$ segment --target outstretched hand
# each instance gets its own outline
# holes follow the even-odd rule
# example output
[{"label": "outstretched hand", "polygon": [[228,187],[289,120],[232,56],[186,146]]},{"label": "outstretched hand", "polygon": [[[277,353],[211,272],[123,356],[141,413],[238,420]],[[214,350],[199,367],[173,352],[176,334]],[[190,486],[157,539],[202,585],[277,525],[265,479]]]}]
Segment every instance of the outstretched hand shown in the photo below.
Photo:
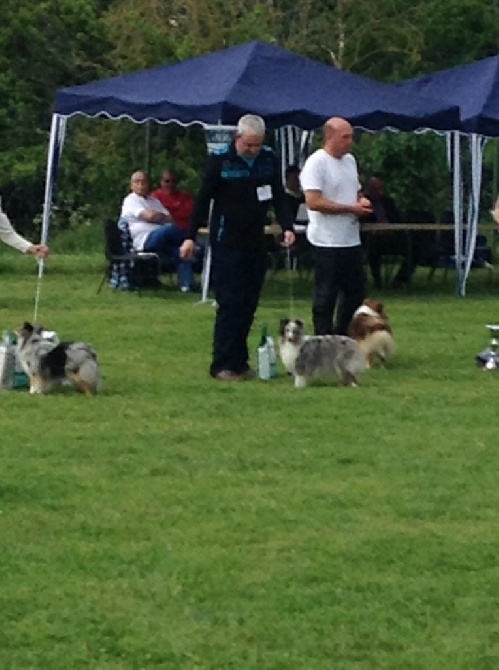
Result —
[{"label": "outstretched hand", "polygon": [[46,245],[42,244],[33,244],[27,249],[26,253],[30,254],[34,256],[39,260],[46,259],[49,254],[49,249]]}]

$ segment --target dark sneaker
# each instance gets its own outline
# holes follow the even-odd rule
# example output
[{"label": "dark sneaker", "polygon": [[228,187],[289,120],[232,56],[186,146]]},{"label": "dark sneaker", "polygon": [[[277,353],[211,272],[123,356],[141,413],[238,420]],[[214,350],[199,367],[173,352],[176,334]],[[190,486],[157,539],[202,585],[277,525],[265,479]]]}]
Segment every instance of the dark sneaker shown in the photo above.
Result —
[{"label": "dark sneaker", "polygon": [[245,378],[241,375],[229,370],[222,370],[214,375],[215,379],[222,381],[241,381]]}]

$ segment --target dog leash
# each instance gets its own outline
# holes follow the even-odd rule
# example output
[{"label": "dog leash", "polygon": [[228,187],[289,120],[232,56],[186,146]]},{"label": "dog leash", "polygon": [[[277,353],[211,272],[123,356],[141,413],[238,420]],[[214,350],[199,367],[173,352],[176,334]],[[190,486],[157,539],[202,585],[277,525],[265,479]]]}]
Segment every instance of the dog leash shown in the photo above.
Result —
[{"label": "dog leash", "polygon": [[288,288],[289,310],[289,318],[294,319],[295,317],[294,301],[294,297],[292,269],[291,249],[288,245],[286,248],[286,260],[288,280]]},{"label": "dog leash", "polygon": [[36,291],[35,300],[33,323],[36,324],[37,322],[39,306],[41,290],[41,286],[43,274],[43,267],[44,259],[39,259],[38,262],[38,275]]}]

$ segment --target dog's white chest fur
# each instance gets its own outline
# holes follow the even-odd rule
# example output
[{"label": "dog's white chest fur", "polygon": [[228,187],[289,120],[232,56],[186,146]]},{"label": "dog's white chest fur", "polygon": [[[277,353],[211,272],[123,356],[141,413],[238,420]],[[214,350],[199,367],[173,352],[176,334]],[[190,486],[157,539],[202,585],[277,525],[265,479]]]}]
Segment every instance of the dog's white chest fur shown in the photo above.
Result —
[{"label": "dog's white chest fur", "polygon": [[282,341],[280,344],[280,355],[281,361],[286,371],[295,376],[295,365],[296,361],[302,342],[298,344],[292,342],[286,341]]}]

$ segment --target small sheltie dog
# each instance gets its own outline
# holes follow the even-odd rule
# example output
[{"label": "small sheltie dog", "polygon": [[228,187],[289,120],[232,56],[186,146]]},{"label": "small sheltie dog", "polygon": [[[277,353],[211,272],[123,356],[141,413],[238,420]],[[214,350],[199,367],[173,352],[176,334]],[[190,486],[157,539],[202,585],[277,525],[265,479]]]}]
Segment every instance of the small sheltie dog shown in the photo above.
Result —
[{"label": "small sheltie dog", "polygon": [[371,298],[366,298],[360,307],[355,311],[351,322],[348,329],[348,336],[355,340],[366,357],[368,367],[372,367],[377,359],[382,365],[386,365],[386,362],[393,353],[395,346],[392,330],[388,322],[388,317],[385,311],[382,303]]},{"label": "small sheltie dog", "polygon": [[281,319],[279,330],[279,350],[281,362],[287,371],[294,376],[294,388],[301,388],[306,387],[312,378],[322,378],[339,377],[343,385],[354,387],[358,385],[358,379],[360,375],[366,368],[366,360],[357,343],[349,337],[336,335],[312,336],[306,336],[304,322],[298,319]]},{"label": "small sheltie dog", "polygon": [[69,381],[81,392],[87,395],[95,394],[99,390],[101,383],[97,354],[92,347],[81,341],[54,342],[43,338],[43,328],[39,326],[34,327],[26,321],[23,326],[16,331],[17,337],[17,355],[20,363],[29,378],[31,394],[40,394],[47,393],[54,384],[62,384]]}]

